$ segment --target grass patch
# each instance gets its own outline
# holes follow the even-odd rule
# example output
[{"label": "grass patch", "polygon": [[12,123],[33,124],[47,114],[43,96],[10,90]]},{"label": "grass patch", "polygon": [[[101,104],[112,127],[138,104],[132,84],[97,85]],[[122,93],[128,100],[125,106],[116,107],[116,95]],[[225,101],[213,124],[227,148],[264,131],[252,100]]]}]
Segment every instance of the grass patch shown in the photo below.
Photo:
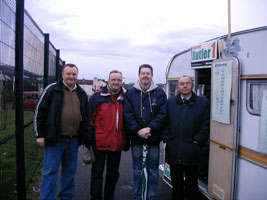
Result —
[{"label": "grass patch", "polygon": [[15,199],[16,197],[16,182],[17,184],[16,175],[16,159],[15,138],[12,139],[12,140],[0,147],[0,183],[1,199]]},{"label": "grass patch", "polygon": [[[33,123],[31,125],[24,129],[24,144],[25,166],[25,181],[27,185],[29,184],[27,192],[27,200],[28,199],[39,199],[39,195],[29,191],[32,191],[32,184],[39,184],[41,177],[41,170],[39,165],[42,161],[43,155],[43,148],[41,148],[37,145],[35,137],[33,131]],[[0,189],[1,193],[0,195],[0,199],[17,199],[16,184],[17,183],[16,176],[16,141],[14,137],[4,144],[0,146]],[[33,116],[33,112],[24,112],[24,122],[29,123]],[[10,136],[15,133],[14,123],[7,127],[6,132],[8,129],[8,134],[4,134]],[[4,131],[0,130],[0,137]],[[12,112],[8,115],[12,117]],[[33,195],[38,195],[38,198]],[[28,198],[28,191],[30,196]]]},{"label": "grass patch", "polygon": [[[2,111],[4,110],[0,111],[0,142],[3,141],[11,136],[15,134],[15,111],[13,110]],[[24,125],[25,125],[33,121],[34,112],[32,111],[24,111]]]},{"label": "grass patch", "polygon": [[41,187],[42,177],[42,164],[36,171],[34,176],[29,184],[27,188],[27,200],[39,200],[40,198]]}]

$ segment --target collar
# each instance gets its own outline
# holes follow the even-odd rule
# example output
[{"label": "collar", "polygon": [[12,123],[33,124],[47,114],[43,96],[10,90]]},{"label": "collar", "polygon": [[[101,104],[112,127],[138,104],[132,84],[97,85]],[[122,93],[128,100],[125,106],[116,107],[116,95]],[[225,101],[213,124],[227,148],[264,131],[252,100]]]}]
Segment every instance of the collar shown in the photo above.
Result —
[{"label": "collar", "polygon": [[146,90],[143,90],[140,85],[140,81],[138,80],[134,85],[133,87],[137,89],[138,90],[145,92],[149,92],[155,89],[156,87],[157,89],[157,85],[153,83],[155,82],[151,81],[150,87]]},{"label": "collar", "polygon": [[[188,100],[188,105],[190,106],[194,105],[196,98],[196,96],[194,92],[192,90],[191,96],[187,98]],[[179,104],[183,104],[183,98],[181,94],[179,94],[181,93],[177,94],[176,98],[175,98],[177,103]]]},{"label": "collar", "polygon": [[[101,96],[112,96],[111,92],[108,90],[108,86],[106,84],[106,86],[96,91],[97,92],[99,92]],[[122,87],[120,91],[118,94],[117,100],[123,100],[124,98],[123,99],[124,93]]]},{"label": "collar", "polygon": [[[191,95],[190,93],[189,97],[186,98],[187,101],[189,101],[190,97],[191,99],[192,93],[191,91]],[[184,100],[184,98],[181,93],[181,98],[183,102]]]},{"label": "collar", "polygon": [[77,87],[77,86],[76,82],[75,85],[73,89],[70,88],[64,81],[63,79],[63,83],[70,91],[74,91]]},{"label": "collar", "polygon": [[113,95],[118,95],[120,92],[122,88],[121,87],[117,90],[114,90],[109,87],[109,85],[107,85],[108,91]]}]

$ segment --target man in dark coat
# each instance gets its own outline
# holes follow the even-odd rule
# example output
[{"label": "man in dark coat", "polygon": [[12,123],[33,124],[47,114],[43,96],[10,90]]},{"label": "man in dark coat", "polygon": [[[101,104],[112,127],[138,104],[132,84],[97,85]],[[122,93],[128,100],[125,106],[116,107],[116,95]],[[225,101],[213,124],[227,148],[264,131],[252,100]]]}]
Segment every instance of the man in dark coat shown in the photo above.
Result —
[{"label": "man in dark coat", "polygon": [[47,86],[40,97],[35,111],[34,120],[34,131],[37,139],[36,140],[39,145],[44,148],[43,171],[41,194],[40,200],[48,199],[51,200],[56,200],[57,182],[58,171],[61,164],[61,184],[59,195],[58,194],[59,199],[73,199],[75,194],[74,187],[74,177],[77,169],[78,145],[81,144],[82,135],[90,131],[89,127],[88,112],[88,102],[87,95],[83,89],[77,84],[78,72],[78,68],[73,64],[67,64],[63,67],[62,74],[62,79]]},{"label": "man in dark coat", "polygon": [[[134,180],[134,200],[142,200],[140,199],[155,200],[158,196],[157,190],[158,184],[158,178],[159,154],[160,150],[159,145],[162,139],[162,135],[167,115],[167,100],[165,92],[154,84],[152,80],[153,76],[153,67],[147,64],[139,66],[139,79],[133,88],[129,88],[126,93],[124,103],[124,121],[129,133],[129,137],[131,142],[131,146],[133,162]],[[146,176],[148,178],[141,179]]]},{"label": "man in dark coat", "polygon": [[198,165],[200,158],[201,149],[209,137],[209,104],[207,99],[197,96],[193,91],[194,85],[191,77],[187,76],[182,76],[178,82],[178,95],[173,97],[168,100],[168,124],[165,130],[163,140],[167,143],[166,148],[166,162],[170,164],[171,182],[173,187],[172,192],[173,200],[184,199],[184,175],[185,177],[186,195],[188,200],[194,199],[198,199]]}]

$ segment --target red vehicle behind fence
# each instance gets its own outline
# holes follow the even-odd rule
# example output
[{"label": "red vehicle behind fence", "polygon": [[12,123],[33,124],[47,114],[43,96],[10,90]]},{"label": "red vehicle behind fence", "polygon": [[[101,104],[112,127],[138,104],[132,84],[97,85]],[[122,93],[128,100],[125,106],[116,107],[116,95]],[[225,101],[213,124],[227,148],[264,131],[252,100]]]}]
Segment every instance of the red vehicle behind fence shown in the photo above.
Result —
[{"label": "red vehicle behind fence", "polygon": [[38,100],[39,95],[37,91],[25,91],[24,93],[23,91],[24,106],[24,110],[35,110],[36,106],[37,106]]}]

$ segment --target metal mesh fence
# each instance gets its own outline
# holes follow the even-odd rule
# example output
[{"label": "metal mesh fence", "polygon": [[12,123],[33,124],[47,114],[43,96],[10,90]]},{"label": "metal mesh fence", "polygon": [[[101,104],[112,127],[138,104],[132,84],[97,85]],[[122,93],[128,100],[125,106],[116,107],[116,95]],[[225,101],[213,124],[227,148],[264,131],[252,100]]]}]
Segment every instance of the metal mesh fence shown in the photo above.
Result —
[{"label": "metal mesh fence", "polygon": [[33,124],[31,124],[31,125],[25,128],[24,131],[24,141],[25,145],[24,149],[25,153],[25,168],[27,169],[26,172],[26,182],[28,186],[30,182],[34,174],[34,173],[40,165],[42,161],[43,155],[43,149],[39,147],[37,143],[36,144],[36,139],[33,133]]},{"label": "metal mesh fence", "polygon": [[14,88],[15,74],[15,9],[15,1],[0,0],[0,36],[1,34],[0,41],[0,199],[15,199],[16,195],[16,154],[15,125],[15,114],[14,110],[15,100]]},{"label": "metal mesh fence", "polygon": [[15,146],[16,140],[15,142],[15,137],[14,137],[6,143],[0,147],[0,198],[3,199],[16,199],[17,194],[16,193],[16,163],[16,157]]},{"label": "metal mesh fence", "polygon": [[48,80],[48,84],[56,81],[56,50],[54,46],[50,43],[49,46],[49,72],[48,76],[49,76]]},{"label": "metal mesh fence", "polygon": [[[15,93],[15,44],[16,0],[0,0],[0,199],[20,199],[17,193],[17,184],[16,171],[21,169],[16,169],[16,139],[15,134],[16,130],[15,119],[16,112],[15,108],[16,104]],[[53,44],[49,42],[49,52],[45,52],[45,40],[44,33],[25,10],[24,15],[24,24],[23,61],[24,59],[23,80],[24,85],[23,92],[23,101],[24,113],[24,146],[25,168],[25,180],[27,188],[36,173],[41,166],[43,154],[43,149],[36,144],[36,139],[33,132],[33,119],[34,111],[40,95],[44,88],[45,73],[44,64],[45,54],[49,56],[48,75],[47,79],[49,83],[56,81],[57,64],[57,51]],[[60,69],[64,63],[61,59],[58,60]]]},{"label": "metal mesh fence", "polygon": [[10,6],[11,2],[9,0],[9,5],[7,1],[0,0],[1,4],[0,21],[0,27],[1,27],[0,31],[1,35],[0,40],[0,96],[0,144],[4,142],[13,135],[15,130],[14,127],[15,123],[14,106],[15,99],[14,92],[15,56],[15,15],[14,8]]},{"label": "metal mesh fence", "polygon": [[[25,12],[24,16],[25,20],[24,25],[24,76],[24,90],[26,92],[33,91],[38,92],[39,96],[42,91],[44,86],[43,84],[44,66],[44,36],[42,32],[35,24],[35,23],[31,18],[27,12]],[[29,102],[30,95],[25,95],[26,98]],[[29,104],[25,109],[29,110],[30,106]]]}]

